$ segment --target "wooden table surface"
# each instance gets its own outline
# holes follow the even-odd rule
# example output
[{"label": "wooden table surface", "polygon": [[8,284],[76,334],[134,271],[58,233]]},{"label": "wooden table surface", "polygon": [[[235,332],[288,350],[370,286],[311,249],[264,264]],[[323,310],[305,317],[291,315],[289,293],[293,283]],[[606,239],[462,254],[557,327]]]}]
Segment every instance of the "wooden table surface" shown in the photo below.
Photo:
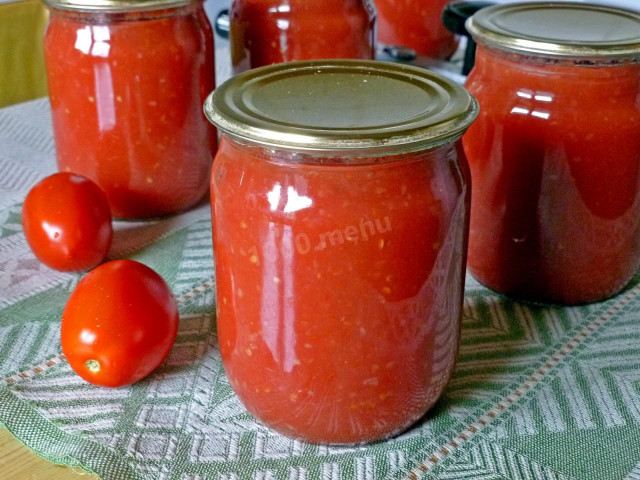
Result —
[{"label": "wooden table surface", "polygon": [[0,428],[0,479],[5,480],[97,480],[97,478],[81,471],[55,465],[37,456],[21,444],[6,430]]}]

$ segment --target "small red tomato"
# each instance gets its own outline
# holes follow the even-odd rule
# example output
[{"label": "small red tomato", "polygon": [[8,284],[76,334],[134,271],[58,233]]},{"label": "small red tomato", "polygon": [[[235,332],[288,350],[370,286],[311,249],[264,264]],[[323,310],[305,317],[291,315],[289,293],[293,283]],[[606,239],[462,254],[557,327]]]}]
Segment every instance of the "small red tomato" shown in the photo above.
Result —
[{"label": "small red tomato", "polygon": [[46,178],[32,188],[25,199],[22,211],[22,223],[25,236],[33,252],[40,261],[52,268],[63,271],[78,271],[91,269],[102,262],[109,251],[113,234],[110,208],[105,194],[95,183],[81,176],[65,172],[52,175]]},{"label": "small red tomato", "polygon": [[62,314],[61,335],[62,350],[73,370],[84,379],[93,384],[106,387],[121,387],[135,383],[148,375],[159,366],[169,353],[177,335],[179,315],[176,303],[169,288],[161,276],[147,266],[133,260],[117,260],[103,264],[86,275],[78,284],[72,293]]}]

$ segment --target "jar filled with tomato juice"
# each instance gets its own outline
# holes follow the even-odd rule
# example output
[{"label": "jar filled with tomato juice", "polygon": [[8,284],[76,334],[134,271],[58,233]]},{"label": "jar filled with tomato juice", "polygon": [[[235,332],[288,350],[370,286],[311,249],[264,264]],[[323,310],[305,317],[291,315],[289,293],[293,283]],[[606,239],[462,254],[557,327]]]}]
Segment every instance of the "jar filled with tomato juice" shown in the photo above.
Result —
[{"label": "jar filled with tomato juice", "polygon": [[230,13],[230,42],[233,70],[238,72],[257,67],[278,63],[304,60],[337,58],[354,59],[373,59],[375,55],[375,8],[370,0],[233,0]]},{"label": "jar filled with tomato juice", "polygon": [[106,192],[114,216],[128,218],[158,216],[186,209],[199,201],[208,190],[208,178],[217,141],[215,129],[207,121],[199,107],[214,86],[215,67],[212,30],[200,1],[178,0],[45,0],[52,13],[45,37],[45,52],[59,170],[77,173],[92,179]]},{"label": "jar filled with tomato juice", "polygon": [[458,45],[458,41],[454,34],[446,29],[442,21],[443,10],[450,0],[375,0],[378,12],[378,41],[389,46],[404,46],[413,49],[417,54],[437,59],[446,59],[452,56]]},{"label": "jar filled with tomato juice", "polygon": [[490,7],[474,15],[466,26],[478,42],[477,61],[466,85],[479,101],[482,113],[463,140],[471,168],[473,184],[469,258],[470,272],[482,283],[499,292],[532,301],[565,304],[578,304],[601,300],[617,293],[628,283],[640,266],[640,59],[640,14],[603,6],[581,4],[534,2]]},{"label": "jar filled with tomato juice", "polygon": [[461,87],[420,68],[370,61],[329,60],[282,64],[249,71],[219,87],[204,104],[208,118],[222,130],[222,141],[212,171],[211,194],[216,272],[219,344],[224,365],[233,389],[251,413],[279,432],[312,442],[342,444],[369,442],[395,435],[419,419],[440,396],[451,374],[457,355],[466,255],[470,185],[460,137],[477,114],[475,100]]}]

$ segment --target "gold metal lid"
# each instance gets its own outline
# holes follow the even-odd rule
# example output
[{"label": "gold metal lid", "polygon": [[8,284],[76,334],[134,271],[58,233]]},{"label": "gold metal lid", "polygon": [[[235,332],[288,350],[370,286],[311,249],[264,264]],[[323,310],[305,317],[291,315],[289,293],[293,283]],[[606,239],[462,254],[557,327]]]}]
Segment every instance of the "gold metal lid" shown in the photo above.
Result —
[{"label": "gold metal lid", "polygon": [[136,12],[159,10],[175,8],[187,5],[195,0],[42,0],[47,6],[53,9],[86,12],[108,12],[113,13]]},{"label": "gold metal lid", "polygon": [[594,4],[559,2],[528,2],[492,6],[481,10],[468,20],[466,26],[476,41],[486,45],[505,50],[528,54],[557,57],[576,57],[615,58],[640,56],[640,13],[625,9]]},{"label": "gold metal lid", "polygon": [[475,99],[460,85],[421,68],[391,63],[362,60],[315,60],[274,65],[247,71],[229,80],[215,90],[206,100],[204,110],[208,119],[225,133],[242,140],[278,148],[321,151],[355,151],[372,150],[410,151],[442,143],[462,134],[477,116],[478,108]]}]

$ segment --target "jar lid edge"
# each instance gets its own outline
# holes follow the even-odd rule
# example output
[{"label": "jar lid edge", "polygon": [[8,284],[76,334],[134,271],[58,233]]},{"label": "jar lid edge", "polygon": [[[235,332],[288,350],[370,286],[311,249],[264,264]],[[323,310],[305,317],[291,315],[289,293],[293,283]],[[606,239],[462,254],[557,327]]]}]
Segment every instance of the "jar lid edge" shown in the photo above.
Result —
[{"label": "jar lid edge", "polygon": [[47,7],[57,10],[84,12],[90,13],[97,12],[119,13],[134,12],[141,12],[176,8],[198,2],[200,0],[41,0]]},{"label": "jar lid edge", "polygon": [[480,10],[466,21],[466,27],[474,39],[481,44],[504,50],[533,55],[553,57],[572,58],[632,59],[640,57],[640,12],[628,9],[592,3],[581,3],[557,1],[545,2],[530,1],[496,5]]},{"label": "jar lid edge", "polygon": [[364,60],[313,60],[274,65],[251,70],[230,79],[211,93],[203,106],[206,117],[223,132],[243,140],[269,147],[307,151],[367,151],[406,152],[421,146],[427,148],[461,135],[478,116],[478,104],[471,94],[454,82],[422,68],[383,62]]}]

